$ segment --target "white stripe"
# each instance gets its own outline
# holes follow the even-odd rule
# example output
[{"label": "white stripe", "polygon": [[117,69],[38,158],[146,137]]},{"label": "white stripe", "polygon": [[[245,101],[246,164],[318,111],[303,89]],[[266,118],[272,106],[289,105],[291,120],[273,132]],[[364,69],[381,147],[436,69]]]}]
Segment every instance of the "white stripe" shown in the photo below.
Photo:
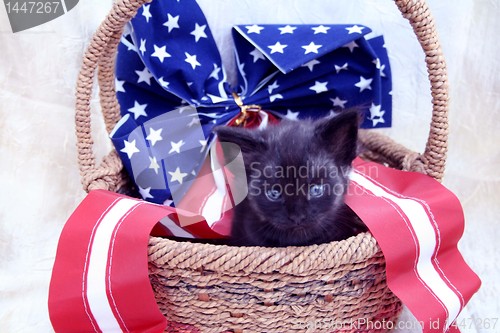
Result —
[{"label": "white stripe", "polygon": [[177,237],[190,238],[194,238],[194,236],[190,233],[180,227],[168,217],[166,217],[160,220],[161,225],[162,224],[169,229],[169,230],[173,235]]},{"label": "white stripe", "polygon": [[391,201],[398,206],[405,214],[408,218],[412,226],[418,241],[420,249],[417,265],[417,271],[421,279],[431,290],[444,306],[448,316],[446,327],[448,328],[459,313],[461,308],[460,300],[453,290],[448,286],[438,273],[432,263],[432,259],[436,246],[436,232],[424,208],[421,203],[415,200],[406,198],[398,198],[363,176],[352,171],[349,176],[351,180],[373,193],[376,196],[385,198]]},{"label": "white stripe", "polygon": [[259,124],[258,129],[261,130],[265,129],[268,125],[269,121],[268,114],[266,112],[260,111],[259,112],[259,116],[261,119],[261,123]]},{"label": "white stripe", "polygon": [[91,249],[87,273],[86,288],[86,295],[90,309],[100,329],[104,332],[122,332],[119,324],[113,313],[112,308],[108,300],[106,292],[106,269],[108,258],[108,253],[113,232],[122,217],[133,207],[140,202],[128,199],[122,199],[116,203],[104,217],[96,229]]},{"label": "white stripe", "polygon": [[214,192],[209,196],[203,206],[201,214],[205,219],[208,225],[212,227],[215,222],[219,221],[222,215],[223,205],[226,194],[226,183],[222,168],[217,161],[216,150],[216,145],[213,145],[211,149],[211,167],[212,171],[211,174],[213,177],[216,188]]}]

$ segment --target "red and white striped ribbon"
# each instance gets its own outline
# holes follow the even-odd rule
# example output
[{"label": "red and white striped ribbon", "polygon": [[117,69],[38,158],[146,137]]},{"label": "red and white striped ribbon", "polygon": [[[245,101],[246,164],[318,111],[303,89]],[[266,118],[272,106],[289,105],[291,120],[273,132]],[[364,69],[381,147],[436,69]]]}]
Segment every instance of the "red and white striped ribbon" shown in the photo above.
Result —
[{"label": "red and white striped ribbon", "polygon": [[[229,228],[220,226],[217,233],[206,221],[182,226],[174,208],[157,205],[105,191],[92,191],[74,212],[64,228],[59,243],[49,293],[49,312],[55,332],[162,332],[168,323],[159,311],[149,282],[147,266],[147,243],[151,233],[192,238],[216,238],[228,233]],[[424,175],[393,170],[377,164],[356,160],[346,201],[367,225],[381,247],[386,260],[388,285],[422,324],[424,333],[456,330],[451,324],[480,285],[479,279],[465,263],[456,246],[463,232],[464,224],[463,212],[457,198],[439,183]]]},{"label": "red and white striped ribbon", "polygon": [[92,191],[71,216],[64,228],[59,243],[50,286],[49,299],[49,312],[55,332],[161,332],[166,324],[166,320],[159,311],[148,279],[147,258],[147,245],[150,231],[159,219],[172,213],[172,208],[154,205],[106,191]]},{"label": "red and white striped ribbon", "polygon": [[423,332],[448,332],[459,331],[452,324],[468,301],[479,288],[480,280],[465,262],[458,250],[457,244],[463,233],[464,227],[464,218],[462,208],[456,196],[435,180],[419,173],[404,172],[384,167],[378,164],[362,161],[358,159],[350,176],[351,181],[350,194],[345,201],[356,212],[369,228],[380,246],[386,260],[387,281],[390,288],[403,302],[423,326]]}]

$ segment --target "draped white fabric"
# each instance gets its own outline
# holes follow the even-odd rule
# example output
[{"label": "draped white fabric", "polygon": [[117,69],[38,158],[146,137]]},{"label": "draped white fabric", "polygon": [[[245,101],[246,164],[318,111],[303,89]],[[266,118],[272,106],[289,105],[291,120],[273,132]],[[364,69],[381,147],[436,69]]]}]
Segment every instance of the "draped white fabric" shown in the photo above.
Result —
[{"label": "draped white fabric", "polygon": [[[44,25],[15,34],[11,32],[5,10],[0,9],[0,257],[0,320],[2,332],[52,332],[47,309],[47,291],[58,238],[65,221],[84,196],[80,184],[76,155],[73,115],[74,89],[82,53],[93,32],[109,9],[111,1],[84,0],[66,15]],[[500,79],[500,58],[498,2],[494,0],[428,0],[436,21],[449,71],[451,105],[450,122],[450,146],[445,183],[461,199],[466,215],[466,231],[460,246],[466,260],[483,281],[482,289],[473,298],[460,317],[465,325],[461,332],[492,332],[498,330],[500,323],[493,329],[485,323],[500,314],[498,278],[500,263],[500,251],[496,244],[500,236],[500,189],[500,178],[498,170],[500,163]],[[410,28],[390,0],[369,0],[334,1],[328,0],[230,0],[199,0],[214,33],[229,73],[234,65],[229,28],[234,24],[262,23],[360,23],[385,36],[393,73],[393,128],[385,131],[398,141],[417,151],[423,150],[427,134],[431,108],[429,88],[422,52]],[[98,117],[98,99],[93,98],[96,154],[101,157],[111,149],[102,121]],[[402,327],[411,326],[411,314],[404,312]],[[418,329],[400,329],[399,332],[418,332]]]}]

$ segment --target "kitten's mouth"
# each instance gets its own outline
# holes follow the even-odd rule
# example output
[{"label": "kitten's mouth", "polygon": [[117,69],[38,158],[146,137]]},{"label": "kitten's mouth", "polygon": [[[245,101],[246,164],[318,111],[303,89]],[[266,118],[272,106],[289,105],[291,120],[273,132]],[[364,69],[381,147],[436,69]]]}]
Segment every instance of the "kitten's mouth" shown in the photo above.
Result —
[{"label": "kitten's mouth", "polygon": [[305,223],[298,224],[292,223],[288,224],[274,224],[274,227],[279,230],[281,231],[292,232],[301,232],[307,230],[305,229],[310,229],[310,225],[308,225]]}]

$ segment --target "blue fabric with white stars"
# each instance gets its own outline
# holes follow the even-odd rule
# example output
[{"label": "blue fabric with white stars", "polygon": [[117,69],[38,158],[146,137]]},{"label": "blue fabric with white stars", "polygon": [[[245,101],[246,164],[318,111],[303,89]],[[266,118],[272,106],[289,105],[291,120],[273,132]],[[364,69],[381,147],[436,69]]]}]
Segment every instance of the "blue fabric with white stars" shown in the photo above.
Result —
[{"label": "blue fabric with white stars", "polygon": [[[246,105],[256,104],[278,117],[294,119],[323,117],[350,107],[358,107],[365,111],[362,128],[390,127],[392,119],[391,76],[388,56],[381,36],[366,40],[364,36],[372,31],[368,27],[361,25],[241,25],[233,27],[232,36],[234,41],[238,78],[238,85],[232,88],[227,81],[220,55],[205,17],[195,0],[171,1],[154,0],[142,7],[126,28],[118,49],[115,86],[123,118],[110,136],[128,172],[136,183],[144,199],[158,203],[171,199],[174,190],[182,194],[187,190],[187,183],[196,176],[213,138],[212,129],[216,126],[225,124],[241,112],[232,95],[235,91]],[[182,112],[185,105],[191,105],[196,112]]]}]

